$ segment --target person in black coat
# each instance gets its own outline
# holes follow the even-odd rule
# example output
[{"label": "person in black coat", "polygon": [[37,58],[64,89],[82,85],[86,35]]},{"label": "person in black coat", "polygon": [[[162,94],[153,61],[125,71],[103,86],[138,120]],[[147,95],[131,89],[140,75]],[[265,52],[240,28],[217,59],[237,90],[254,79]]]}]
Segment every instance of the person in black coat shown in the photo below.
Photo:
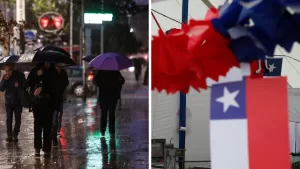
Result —
[{"label": "person in black coat", "polygon": [[[7,136],[6,141],[10,142],[13,141],[17,142],[18,140],[18,135],[20,130],[21,122],[22,107],[20,98],[19,97],[19,90],[23,90],[23,88],[25,80],[25,75],[20,72],[13,69],[13,65],[7,64],[9,65],[4,65],[4,69],[6,73],[3,77],[1,82],[0,83],[0,91],[5,92],[5,100],[6,118]],[[13,115],[15,118],[15,124],[14,129],[12,129]]]},{"label": "person in black coat", "polygon": [[134,59],[133,60],[134,66],[135,70],[134,68],[136,82],[138,83],[142,72],[142,67],[143,63],[142,62],[144,61],[140,58],[136,58]]},{"label": "person in black coat", "polygon": [[55,67],[58,73],[57,82],[57,97],[55,111],[53,118],[53,131],[52,129],[53,135],[53,145],[56,146],[57,146],[57,135],[59,134],[61,127],[62,118],[63,114],[63,101],[64,93],[66,89],[69,84],[68,76],[65,70],[60,67],[59,65],[55,65]]},{"label": "person in black coat", "polygon": [[[34,98],[34,103],[32,108],[33,112],[34,120],[34,141],[35,155],[38,156],[40,155],[40,150],[42,149],[47,157],[50,155],[51,148],[52,134],[51,129],[52,131],[52,120],[56,104],[56,98],[57,100],[56,92],[57,86],[56,88],[57,82],[57,72],[54,67],[54,66],[49,63],[39,64],[31,70],[29,74],[26,82],[26,86],[30,88],[31,93]],[[41,136],[43,132],[43,137]]]},{"label": "person in black coat", "polygon": [[144,75],[144,80],[143,85],[148,86],[149,78],[149,63],[147,63],[147,67]]},{"label": "person in black coat", "polygon": [[107,124],[107,115],[109,112],[109,131],[112,137],[115,133],[115,111],[117,104],[117,103],[120,98],[121,90],[122,90],[122,86],[125,82],[124,78],[119,71],[115,71],[99,70],[96,74],[95,78],[95,82],[99,89],[99,102],[101,110],[101,123],[100,130],[103,137],[104,135]]}]

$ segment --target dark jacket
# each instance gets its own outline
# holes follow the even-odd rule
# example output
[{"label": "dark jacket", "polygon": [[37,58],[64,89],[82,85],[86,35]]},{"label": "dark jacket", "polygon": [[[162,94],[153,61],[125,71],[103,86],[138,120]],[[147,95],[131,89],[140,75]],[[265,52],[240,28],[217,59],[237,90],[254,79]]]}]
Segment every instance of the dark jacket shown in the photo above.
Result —
[{"label": "dark jacket", "polygon": [[58,93],[59,94],[63,94],[69,84],[68,76],[65,70],[64,69],[60,69],[62,70],[58,73],[58,80],[57,78],[58,83],[57,85],[58,91],[57,89]]},{"label": "dark jacket", "polygon": [[[0,91],[4,92],[5,90],[5,103],[8,104],[20,104],[19,94],[19,90],[22,89],[23,89],[25,80],[25,75],[19,71],[13,70],[12,75],[8,80],[5,80],[4,77],[4,75],[2,80],[0,83]],[[18,82],[19,84],[19,86],[17,87],[15,87],[15,82]]]},{"label": "dark jacket", "polygon": [[119,99],[122,87],[122,86],[125,82],[125,80],[124,78],[119,71],[111,71],[99,70],[96,74],[95,78],[95,82],[99,89],[99,98],[108,99]]},{"label": "dark jacket", "polygon": [[[48,99],[52,102],[51,103],[55,104],[56,97],[57,91],[57,82],[58,76],[57,72],[53,66],[50,67],[52,68],[46,69],[40,66],[37,66],[31,70],[28,76],[26,83],[26,87],[29,87],[32,94],[34,93],[35,89],[39,88],[37,87],[42,87],[42,90],[39,96],[35,98],[38,98],[36,99],[43,98],[50,98]],[[43,74],[40,76],[37,75],[37,71],[42,68],[43,70]]]}]

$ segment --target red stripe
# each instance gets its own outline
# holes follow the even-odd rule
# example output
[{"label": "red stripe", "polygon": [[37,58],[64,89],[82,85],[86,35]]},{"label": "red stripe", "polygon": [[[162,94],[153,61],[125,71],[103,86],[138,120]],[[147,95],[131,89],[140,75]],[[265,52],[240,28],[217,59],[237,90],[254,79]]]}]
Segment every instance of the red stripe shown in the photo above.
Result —
[{"label": "red stripe", "polygon": [[278,77],[280,78],[258,79],[247,78],[246,83],[246,101],[247,105],[246,108],[248,123],[249,159],[249,169],[290,169],[291,165],[289,153],[289,141],[288,118],[288,104],[287,81],[286,77]]}]

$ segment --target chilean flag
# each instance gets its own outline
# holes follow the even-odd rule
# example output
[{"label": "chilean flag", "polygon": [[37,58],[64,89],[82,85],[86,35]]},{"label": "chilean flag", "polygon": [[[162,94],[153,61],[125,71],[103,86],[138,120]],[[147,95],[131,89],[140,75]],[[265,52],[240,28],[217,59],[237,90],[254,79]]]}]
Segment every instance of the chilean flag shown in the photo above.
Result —
[{"label": "chilean flag", "polygon": [[242,81],[212,85],[211,103],[210,134],[211,160],[212,169],[290,169],[291,165],[289,151],[288,109],[287,90],[287,79],[283,77],[261,79],[247,78]]},{"label": "chilean flag", "polygon": [[266,62],[262,60],[256,60],[250,63],[250,76],[256,78],[262,78],[265,76],[281,76],[282,66],[282,58],[268,58],[267,57]]}]

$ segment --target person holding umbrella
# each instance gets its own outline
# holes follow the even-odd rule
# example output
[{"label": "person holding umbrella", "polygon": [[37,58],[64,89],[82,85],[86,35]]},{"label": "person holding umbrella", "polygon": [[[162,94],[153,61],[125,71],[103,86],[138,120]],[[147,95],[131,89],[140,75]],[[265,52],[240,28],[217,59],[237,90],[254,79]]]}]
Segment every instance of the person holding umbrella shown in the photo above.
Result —
[{"label": "person holding umbrella", "polygon": [[[40,150],[42,149],[47,157],[50,155],[51,148],[52,134],[52,120],[55,109],[57,96],[56,97],[57,81],[57,76],[58,78],[57,72],[54,67],[54,66],[49,63],[39,63],[36,67],[31,70],[28,76],[27,81],[27,85],[30,89],[31,92],[34,97],[34,103],[32,108],[33,112],[34,120],[34,141],[35,155],[38,156],[40,155]],[[43,137],[41,136],[43,132]]]},{"label": "person holding umbrella", "polygon": [[103,137],[104,135],[107,124],[107,116],[109,112],[109,131],[112,137],[115,133],[115,112],[118,101],[120,97],[122,86],[125,82],[125,80],[119,71],[105,70],[99,70],[96,75],[95,78],[96,85],[98,86],[99,90],[99,102],[101,110],[101,123],[100,130]]},{"label": "person holding umbrella", "polygon": [[76,64],[72,59],[69,53],[58,47],[54,46],[43,46],[45,47],[38,48],[33,51],[29,51],[25,53],[20,57],[16,63],[23,64],[27,64],[31,65],[37,63],[36,67],[31,70],[26,81],[25,86],[26,92],[29,87],[29,89],[34,101],[32,108],[34,119],[34,141],[35,155],[39,157],[41,148],[44,152],[46,157],[50,155],[52,139],[52,120],[56,106],[57,96],[58,74],[53,64],[50,63],[58,63],[62,66],[71,66]]},{"label": "person holding umbrella", "polygon": [[105,53],[98,56],[89,63],[90,66],[98,70],[95,77],[95,82],[99,89],[99,103],[101,110],[101,120],[100,131],[102,136],[106,135],[105,134],[107,123],[107,117],[109,113],[109,131],[112,138],[115,134],[115,112],[117,103],[120,98],[122,87],[125,82],[125,78],[121,75],[120,70],[133,66],[131,60],[124,56],[120,54],[114,53]]},{"label": "person holding umbrella", "polygon": [[[0,91],[5,92],[5,102],[6,116],[7,136],[6,141],[10,142],[13,141],[18,142],[18,135],[20,131],[21,121],[22,107],[20,98],[18,96],[19,89],[23,90],[23,85],[25,81],[25,76],[21,72],[14,70],[14,65],[12,64],[4,64],[4,69],[6,73],[3,77],[1,82],[0,83]],[[15,118],[15,124],[14,129],[12,129],[13,115]]]}]

